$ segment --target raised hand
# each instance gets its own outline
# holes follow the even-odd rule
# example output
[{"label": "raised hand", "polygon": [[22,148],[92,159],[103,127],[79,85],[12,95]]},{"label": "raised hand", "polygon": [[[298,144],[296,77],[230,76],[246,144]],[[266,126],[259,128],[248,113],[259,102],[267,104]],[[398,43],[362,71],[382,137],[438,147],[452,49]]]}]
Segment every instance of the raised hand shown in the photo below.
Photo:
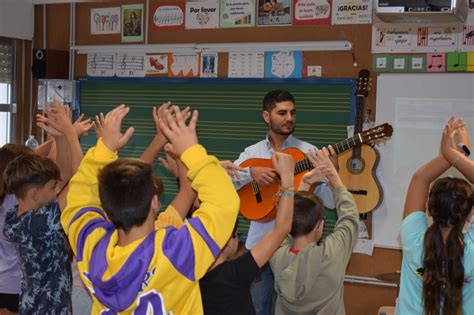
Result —
[{"label": "raised hand", "polygon": [[168,139],[174,146],[176,154],[179,156],[189,148],[198,143],[196,131],[196,125],[198,117],[198,112],[194,110],[189,124],[186,124],[185,115],[180,111],[178,107],[173,105],[169,109],[165,111],[159,122],[159,126],[160,128]]},{"label": "raised hand", "polygon": [[81,114],[78,119],[74,122],[73,127],[76,134],[78,138],[80,138],[88,134],[89,129],[93,126],[91,119],[89,119],[83,120],[84,114]]},{"label": "raised hand", "polygon": [[229,176],[234,177],[237,179],[240,179],[239,171],[245,171],[245,169],[234,164],[232,161],[228,160],[222,160],[224,161],[219,161],[222,167],[226,170],[229,175]]},{"label": "raised hand", "polygon": [[102,136],[102,134],[103,125],[105,118],[102,112],[100,114],[95,116],[94,128],[97,140],[98,139]]},{"label": "raised hand", "polygon": [[344,186],[335,167],[330,158],[330,154],[328,149],[325,147],[321,150],[316,149],[314,157],[314,163],[316,164],[315,169],[323,175],[328,178],[329,181],[334,188],[341,186]]},{"label": "raised hand", "polygon": [[102,141],[110,150],[115,152],[125,145],[129,140],[133,134],[135,128],[129,127],[123,135],[121,131],[121,126],[123,119],[129,112],[130,108],[122,104],[117,107],[108,113],[105,117],[102,127]]},{"label": "raised hand", "polygon": [[70,119],[70,111],[69,107],[63,106],[61,102],[57,100],[53,100],[53,106],[51,107],[46,103],[45,110],[46,116],[38,114],[37,117],[37,125],[42,128],[47,132],[56,137],[70,133],[75,131],[72,123]]},{"label": "raised hand", "polygon": [[[318,182],[326,182],[328,181],[326,177],[318,169],[314,168],[313,167],[313,169],[305,174],[302,179],[302,182],[310,186]],[[317,157],[317,151],[319,151],[315,148],[311,148],[306,154],[306,156],[310,161],[313,166],[314,167],[318,166]],[[333,162],[332,159],[331,162]]]}]

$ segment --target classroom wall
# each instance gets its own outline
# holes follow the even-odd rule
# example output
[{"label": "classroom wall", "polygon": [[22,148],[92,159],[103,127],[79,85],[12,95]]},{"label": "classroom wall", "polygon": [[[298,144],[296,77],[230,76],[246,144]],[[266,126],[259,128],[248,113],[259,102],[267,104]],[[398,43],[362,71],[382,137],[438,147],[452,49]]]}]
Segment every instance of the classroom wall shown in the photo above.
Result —
[{"label": "classroom wall", "polygon": [[[326,78],[356,78],[360,69],[371,69],[371,25],[345,25],[338,26],[322,25],[318,26],[292,26],[232,29],[196,30],[170,31],[149,34],[147,42],[151,44],[162,43],[185,43],[189,42],[208,43],[239,42],[292,41],[333,40],[348,40],[352,42],[359,67],[354,67],[351,52],[303,52],[303,66],[310,65],[322,65],[322,75]],[[69,46],[69,4],[56,4],[54,5],[36,5],[35,10],[35,33],[34,48],[40,48],[68,50]],[[395,288],[356,284],[345,284],[345,303],[347,315],[357,315],[376,314],[379,307],[383,305],[394,305],[397,292]],[[401,251],[376,248],[372,257],[354,253],[347,270],[347,275],[356,275],[372,277],[378,274],[393,272],[400,269],[401,261]],[[123,1],[88,3],[76,3],[76,45],[120,44],[120,35],[90,35],[90,8],[118,6],[127,3],[145,3],[145,1]],[[86,55],[76,55],[75,70],[75,78],[86,76]],[[47,47],[42,47],[42,10],[45,6],[47,13]],[[219,54],[219,77],[225,77],[227,73],[227,59],[225,54]],[[375,95],[376,89],[374,85],[366,102],[368,107],[375,109]],[[375,110],[372,110],[371,117],[374,121]],[[150,0],[150,5],[156,1]],[[370,214],[368,224],[370,227]]]}]

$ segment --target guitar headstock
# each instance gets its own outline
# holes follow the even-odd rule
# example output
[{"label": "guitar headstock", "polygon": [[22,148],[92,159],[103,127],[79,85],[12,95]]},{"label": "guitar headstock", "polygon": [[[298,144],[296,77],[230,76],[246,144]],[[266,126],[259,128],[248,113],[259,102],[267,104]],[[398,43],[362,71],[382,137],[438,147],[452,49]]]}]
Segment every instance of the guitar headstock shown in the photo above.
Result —
[{"label": "guitar headstock", "polygon": [[377,142],[384,140],[392,136],[393,132],[393,128],[390,124],[386,123],[374,127],[359,133],[362,138],[362,143],[364,143],[372,146]]},{"label": "guitar headstock", "polygon": [[356,95],[358,96],[362,96],[367,97],[369,91],[371,87],[370,71],[366,69],[364,69],[359,71],[359,73],[357,83],[357,88]]}]

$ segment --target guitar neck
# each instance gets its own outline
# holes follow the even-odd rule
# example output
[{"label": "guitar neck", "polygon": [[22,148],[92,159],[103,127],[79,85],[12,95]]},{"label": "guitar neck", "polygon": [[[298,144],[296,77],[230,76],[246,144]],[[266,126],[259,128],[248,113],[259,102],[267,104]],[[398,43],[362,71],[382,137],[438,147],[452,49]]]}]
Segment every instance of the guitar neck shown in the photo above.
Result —
[{"label": "guitar neck", "polygon": [[[361,133],[357,133],[352,137],[344,140],[333,145],[332,146],[337,154],[339,154],[350,149],[361,145],[363,142],[362,138]],[[313,168],[312,164],[308,158],[305,158],[295,163],[295,169],[294,173],[295,175],[300,173],[306,170],[312,169]]]}]

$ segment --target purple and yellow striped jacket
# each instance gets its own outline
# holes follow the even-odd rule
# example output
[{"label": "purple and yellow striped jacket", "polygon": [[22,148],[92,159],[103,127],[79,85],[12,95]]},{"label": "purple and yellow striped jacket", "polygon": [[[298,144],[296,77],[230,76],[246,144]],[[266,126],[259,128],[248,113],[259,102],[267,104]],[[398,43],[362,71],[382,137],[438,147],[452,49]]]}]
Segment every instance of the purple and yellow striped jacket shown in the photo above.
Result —
[{"label": "purple and yellow striped jacket", "polygon": [[239,207],[239,199],[230,179],[215,157],[209,156],[203,146],[195,145],[182,154],[181,159],[188,169],[188,176],[202,203],[191,219],[179,228],[174,227],[158,228],[147,236],[125,246],[118,246],[118,232],[108,220],[100,204],[97,175],[99,170],[105,165],[117,159],[117,154],[109,150],[99,139],[96,147],[90,149],[82,161],[78,171],[71,180],[67,201],[67,206],[61,217],[61,222],[77,258],[79,272],[84,283],[91,293],[93,300],[92,314],[203,314],[199,283],[199,279],[203,277],[229,238],[234,226]]}]

